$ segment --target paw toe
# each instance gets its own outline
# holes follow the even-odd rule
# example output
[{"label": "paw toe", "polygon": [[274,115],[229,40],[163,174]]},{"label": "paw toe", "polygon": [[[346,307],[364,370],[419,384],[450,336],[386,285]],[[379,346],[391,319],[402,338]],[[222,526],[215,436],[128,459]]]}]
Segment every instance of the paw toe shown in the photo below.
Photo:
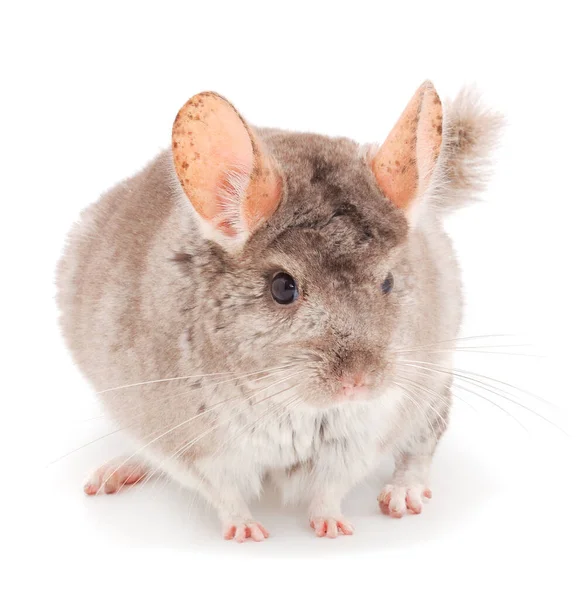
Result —
[{"label": "paw toe", "polygon": [[410,487],[402,486],[395,486],[389,484],[383,488],[378,497],[379,506],[382,513],[394,518],[401,518],[408,511],[414,514],[420,514],[423,509],[423,498],[431,498],[431,491],[424,486],[419,485]]},{"label": "paw toe", "polygon": [[148,468],[144,465],[133,460],[123,459],[120,458],[110,462],[97,469],[88,479],[84,486],[84,492],[88,495],[95,495],[104,492],[107,494],[112,494],[117,492],[125,485],[132,485],[142,480],[148,472]]},{"label": "paw toe", "polygon": [[409,491],[406,495],[406,506],[408,510],[415,514],[421,514],[423,507],[423,503],[421,495],[413,491]]},{"label": "paw toe", "polygon": [[343,518],[330,518],[316,517],[310,519],[310,525],[318,537],[327,537],[333,539],[337,537],[341,534],[346,535],[352,535],[354,532],[354,528],[352,524]]},{"label": "paw toe", "polygon": [[226,523],[223,528],[223,538],[226,540],[233,540],[239,543],[243,543],[248,539],[259,542],[263,541],[269,537],[269,531],[259,523],[252,521],[246,522]]},{"label": "paw toe", "polygon": [[353,535],[354,531],[354,528],[352,524],[346,521],[339,521],[338,523],[338,527],[341,532],[345,535]]}]

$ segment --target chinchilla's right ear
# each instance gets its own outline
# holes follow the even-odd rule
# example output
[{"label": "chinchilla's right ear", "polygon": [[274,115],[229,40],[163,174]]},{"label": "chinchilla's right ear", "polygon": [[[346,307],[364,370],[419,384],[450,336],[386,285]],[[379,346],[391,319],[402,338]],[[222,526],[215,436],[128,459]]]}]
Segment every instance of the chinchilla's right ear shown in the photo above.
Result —
[{"label": "chinchilla's right ear", "polygon": [[184,192],[198,215],[203,235],[221,244],[227,251],[234,252],[240,249],[248,238],[278,207],[282,193],[282,179],[276,164],[263,147],[251,128],[227,100],[214,92],[204,92],[193,97],[181,108],[174,122],[172,137],[172,150],[175,170]]}]

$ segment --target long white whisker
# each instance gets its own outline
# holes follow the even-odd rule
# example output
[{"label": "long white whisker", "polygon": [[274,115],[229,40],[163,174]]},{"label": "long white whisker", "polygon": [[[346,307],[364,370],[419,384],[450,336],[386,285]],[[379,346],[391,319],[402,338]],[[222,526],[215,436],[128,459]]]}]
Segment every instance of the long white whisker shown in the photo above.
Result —
[{"label": "long white whisker", "polygon": [[[212,428],[208,430],[203,434],[195,439],[188,442],[186,446],[177,452],[183,453],[208,434],[216,429],[221,425],[229,422],[232,418],[240,415],[247,411],[250,407],[244,405],[243,409],[223,420],[218,423]],[[286,387],[286,390],[279,391],[272,395],[257,402],[255,406],[263,402],[288,390]],[[272,385],[277,385],[286,381],[297,375],[301,374],[303,371],[288,376]],[[259,394],[244,399],[246,402]],[[169,457],[170,459],[175,457],[177,453],[175,453]]]},{"label": "long white whisker", "polygon": [[[172,400],[176,398],[190,394],[194,396],[198,394],[202,390],[209,387],[222,385],[223,384],[243,378],[242,376],[238,376],[232,378],[212,381],[200,387],[175,394],[158,396],[158,399],[163,400]],[[285,366],[259,377],[255,377],[252,381],[254,383],[276,376],[280,375],[282,371],[288,370],[292,367]],[[104,414],[77,421],[77,423],[83,423],[107,417],[110,415]],[[151,410],[145,410],[137,413],[133,416],[141,416],[149,414]],[[121,431],[128,428],[126,427],[116,431]],[[84,446],[77,449],[81,450]],[[62,458],[66,457],[68,455],[64,455]],[[71,451],[75,452],[76,450]]]},{"label": "long white whisker", "polygon": [[[470,346],[451,346],[441,349],[437,349],[433,351],[440,352],[446,352],[459,349],[468,350],[476,349],[480,349],[513,348],[518,348],[531,347],[533,344],[494,344],[490,345]],[[434,344],[429,344],[425,346],[421,346],[416,348],[396,350],[393,352],[403,353],[417,351],[417,349],[422,349],[425,347],[431,347],[442,343],[444,342],[438,342]]]},{"label": "long white whisker", "polygon": [[[176,398],[191,394],[195,396],[202,390],[211,387],[221,385],[242,379],[241,375],[232,378],[215,381],[203,385],[199,388],[194,388],[175,394],[157,396],[159,400],[172,400]],[[252,379],[252,383],[256,383],[265,379],[281,375],[281,373],[289,370],[292,368],[287,366]],[[147,410],[142,414],[147,414]]]},{"label": "long white whisker", "polygon": [[235,378],[251,376],[255,374],[278,370],[288,366],[293,366],[293,363],[290,364],[282,365],[268,369],[263,369],[249,373],[242,373],[238,375],[230,371],[206,374],[199,374],[184,376],[160,379],[145,381],[113,387],[98,391],[97,394],[103,394],[109,392],[147,385],[151,384],[160,383],[183,380],[197,378],[223,376],[236,376]]},{"label": "long white whisker", "polygon": [[[237,436],[235,435],[224,441],[218,451],[213,452],[212,456],[216,458],[219,454],[225,450],[231,442],[235,440]],[[269,412],[282,406],[283,409],[287,408],[292,404],[294,400],[298,400],[300,396],[292,397],[291,401],[282,405],[277,404],[273,407],[269,407],[267,411],[263,411],[262,416]],[[182,445],[170,458],[179,458],[183,453],[187,451],[191,444],[190,441]],[[284,392],[289,391],[300,384],[296,384],[290,388],[275,393],[266,398],[261,400],[257,404],[263,403],[263,402]],[[203,435],[199,436],[196,441],[198,441],[208,434],[211,433],[213,429],[205,431]],[[246,426],[241,432],[238,432],[240,435],[250,427]],[[143,481],[146,483],[150,480],[150,476]],[[251,424],[251,426],[255,425],[261,418]],[[158,490],[158,492],[166,486],[164,486]],[[244,413],[247,408],[243,411]]]},{"label": "long white whisker", "polygon": [[[239,396],[235,396],[235,397],[216,403],[209,408],[187,419],[158,435],[133,453],[133,454],[126,458],[117,468],[117,470],[126,464],[126,463],[152,444],[174,431],[214,410],[218,406],[223,405],[239,398]],[[109,479],[116,471],[113,471],[102,483],[97,493],[99,493],[105,485]],[[265,387],[261,390],[258,391],[256,395],[281,382],[279,381]]]},{"label": "long white whisker", "polygon": [[[568,433],[555,423],[543,415],[515,399],[510,393],[480,380],[465,374],[463,370],[454,369],[450,370],[439,368],[435,366],[430,367],[424,366],[424,361],[411,361],[408,363],[401,363],[402,365],[406,364],[413,368],[440,373],[449,374],[462,379],[482,389],[495,393],[501,398],[518,406],[543,420],[559,430],[564,434],[568,436]],[[472,374],[487,379],[492,380],[517,390],[525,394],[549,404],[547,401],[517,387],[495,379],[493,378],[477,374]],[[426,363],[431,365],[433,363]]]},{"label": "long white whisker", "polygon": [[451,343],[489,338],[512,337],[517,337],[516,334],[488,334],[490,335],[472,336],[464,337],[447,339],[434,342],[409,348],[399,348],[394,351],[395,352],[409,351],[421,349],[429,347],[434,347],[442,344]]},{"label": "long white whisker", "polygon": [[[280,409],[282,409],[282,417],[285,416],[285,409],[289,407],[294,401],[301,397],[297,395],[290,400],[281,404],[276,402],[273,406],[270,406],[264,411],[260,415],[256,420],[246,426],[241,430],[233,434],[229,439],[224,442],[218,450],[213,453],[213,456],[217,457],[223,452],[224,452],[230,443],[236,439],[241,437],[244,433],[250,430],[272,414],[277,412]],[[301,385],[298,383],[279,393],[288,392]]]},{"label": "long white whisker", "polygon": [[[240,397],[236,397],[213,404],[214,405],[206,410],[199,413],[166,431],[149,442],[137,450],[130,456],[124,460],[118,469],[128,462],[132,458],[141,452],[147,447],[154,443],[166,435],[204,415],[218,406],[223,405],[228,402],[238,399]],[[243,399],[246,402],[252,398],[255,397],[268,389],[285,381],[295,375],[290,375],[261,389],[251,396]],[[101,485],[98,492],[104,487],[108,480],[113,474],[113,472]],[[145,481],[147,481],[151,478],[148,476]],[[162,461],[164,462],[169,459],[166,458]],[[170,459],[175,455],[171,455]]]},{"label": "long white whisker", "polygon": [[507,410],[491,399],[486,397],[479,393],[474,390],[469,389],[454,381],[452,384],[458,388],[485,400],[493,406],[497,408],[515,421],[522,429],[528,433],[528,430],[520,420],[514,415]]},{"label": "long white whisker", "polygon": [[[547,358],[547,356],[527,353],[511,352],[507,352],[495,350],[497,348],[508,348],[519,347],[519,345],[511,346],[494,346],[472,347],[454,347],[439,349],[424,349],[422,354],[445,354],[457,352],[475,353],[484,354],[490,354],[504,356],[511,356],[535,358]],[[393,352],[393,354],[398,355],[418,353],[420,350],[403,350]]]},{"label": "long white whisker", "polygon": [[[427,393],[432,394],[437,397],[441,402],[445,399],[443,397],[438,395],[435,391],[413,380],[402,375],[396,375],[401,379],[405,380],[411,385],[412,385],[423,392]],[[441,420],[444,427],[447,427],[447,423],[439,411],[433,406],[433,402],[429,399],[428,407],[437,415],[437,417]]]},{"label": "long white whisker", "polygon": [[430,428],[434,436],[437,437],[435,430],[427,414],[422,410],[421,406],[414,397],[414,392],[410,389],[406,387],[401,383],[394,382],[397,386],[401,388],[407,395],[408,400],[413,404],[418,411],[421,416]]},{"label": "long white whisker", "polygon": [[[240,376],[231,378],[218,380],[204,384],[199,387],[190,389],[176,394],[162,395],[156,396],[160,400],[172,400],[189,394],[196,395],[201,391],[210,387],[217,386],[243,378]],[[272,377],[279,375],[284,370],[288,369],[290,367],[286,367],[279,370],[253,379],[253,383]],[[104,415],[99,415],[78,421],[77,423],[82,423],[106,417],[109,415],[103,414]],[[147,410],[136,413],[136,415],[146,415],[151,411]]]},{"label": "long white whisker", "polygon": [[74,449],[59,457],[51,461],[45,465],[45,468],[49,468],[48,467],[78,451],[95,443],[110,436],[120,432],[126,428],[120,428],[118,429],[103,435]]},{"label": "long white whisker", "polygon": [[[233,415],[229,415],[229,417],[220,421],[198,436],[179,447],[174,453],[169,456],[164,458],[161,464],[169,460],[171,460],[185,453],[189,448],[193,446],[202,439],[217,429],[222,425],[232,420],[232,418],[241,415],[251,407],[245,406]],[[267,387],[250,397],[244,398],[243,401],[248,402],[251,398],[255,397],[270,387],[278,385],[303,372],[303,370],[293,374]],[[269,396],[261,400],[257,404],[261,403],[273,396]],[[276,393],[273,395],[277,395],[287,390],[288,389]],[[148,477],[143,481],[145,482],[149,481],[150,477]]]},{"label": "long white whisker", "polygon": [[[481,395],[458,384],[457,382],[453,381],[451,386],[455,386],[469,393],[473,393],[477,396],[485,400],[503,412],[517,422],[520,427],[526,431],[527,431],[523,424],[517,419],[517,417],[506,410],[490,399]],[[455,396],[463,401],[469,406],[473,408],[472,405],[459,396]],[[402,374],[397,376],[402,377]],[[401,366],[407,366],[406,364]]]},{"label": "long white whisker", "polygon": [[[443,372],[454,375],[458,374],[461,376],[471,377],[472,376],[491,381],[515,390],[523,394],[555,408],[557,407],[551,402],[526,390],[501,380],[492,377],[458,368],[452,368],[451,370],[445,369],[440,364],[423,361],[417,361],[413,360],[407,362],[412,365],[421,365],[434,368],[436,371]],[[494,387],[494,389],[499,389]]]}]

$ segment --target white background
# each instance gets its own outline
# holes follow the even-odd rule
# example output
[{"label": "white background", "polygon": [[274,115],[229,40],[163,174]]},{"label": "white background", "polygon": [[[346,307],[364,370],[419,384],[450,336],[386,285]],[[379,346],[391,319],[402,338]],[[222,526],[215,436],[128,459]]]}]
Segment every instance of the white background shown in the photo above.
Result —
[{"label": "white background", "polygon": [[[12,588],[5,598],[59,594],[60,598],[309,597],[504,598],[581,597],[581,515],[580,474],[581,388],[582,120],[580,19],[573,3],[426,3],[198,3],[3,3],[0,16],[0,37],[3,90],[0,95],[2,317],[2,509],[3,586]],[[81,484],[87,472],[125,448],[118,434],[79,448],[116,428],[102,418],[98,403],[67,354],[57,329],[53,285],[54,269],[67,231],[81,209],[118,180],[133,173],[168,143],[173,116],[185,100],[198,91],[215,90],[229,98],[251,123],[354,137],[361,142],[383,140],[418,84],[431,78],[442,96],[451,96],[465,83],[477,82],[487,103],[506,114],[508,127],[497,157],[497,169],[483,203],[461,212],[448,222],[464,271],[468,309],[463,335],[513,334],[463,343],[481,352],[459,352],[456,366],[511,383],[546,399],[551,405],[517,391],[525,410],[498,396],[475,389],[482,397],[460,390],[450,429],[436,453],[432,482],[434,497],[422,515],[394,521],[378,513],[375,498],[389,471],[389,465],[348,496],[345,509],[357,527],[353,538],[315,539],[301,511],[280,508],[270,494],[254,511],[273,534],[266,544],[223,542],[214,514],[171,483],[160,482],[125,491],[115,497],[84,498]],[[567,430],[565,434],[528,410],[535,411]],[[492,405],[493,401],[514,415],[523,426]],[[50,461],[81,448],[48,467]]]}]

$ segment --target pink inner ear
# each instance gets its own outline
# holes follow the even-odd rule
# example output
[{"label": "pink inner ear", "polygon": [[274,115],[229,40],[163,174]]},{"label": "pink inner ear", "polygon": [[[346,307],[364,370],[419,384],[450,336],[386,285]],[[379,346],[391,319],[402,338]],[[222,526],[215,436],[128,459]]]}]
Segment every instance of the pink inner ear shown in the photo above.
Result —
[{"label": "pink inner ear", "polygon": [[257,146],[256,149],[256,163],[255,168],[252,174],[247,193],[243,206],[243,218],[245,226],[250,232],[257,228],[274,213],[278,206],[281,199],[282,189],[282,181],[277,169],[272,160],[265,156]]},{"label": "pink inner ear", "polygon": [[233,237],[242,232],[250,232],[273,213],[279,202],[281,191],[280,178],[273,163],[263,152],[253,134],[237,112],[226,100],[214,93],[202,93],[190,99],[179,112],[174,123],[172,145],[175,169],[184,191],[199,215],[224,234]]},{"label": "pink inner ear", "polygon": [[419,193],[423,193],[427,189],[436,164],[439,157],[442,141],[443,114],[441,101],[432,85],[424,94],[421,107],[417,132],[417,160],[419,179],[418,187]]},{"label": "pink inner ear", "polygon": [[379,186],[387,198],[400,208],[406,210],[415,198],[425,191],[438,156],[441,143],[441,103],[432,83],[426,82],[417,91],[407,106],[393,129],[372,161],[372,169]]}]

